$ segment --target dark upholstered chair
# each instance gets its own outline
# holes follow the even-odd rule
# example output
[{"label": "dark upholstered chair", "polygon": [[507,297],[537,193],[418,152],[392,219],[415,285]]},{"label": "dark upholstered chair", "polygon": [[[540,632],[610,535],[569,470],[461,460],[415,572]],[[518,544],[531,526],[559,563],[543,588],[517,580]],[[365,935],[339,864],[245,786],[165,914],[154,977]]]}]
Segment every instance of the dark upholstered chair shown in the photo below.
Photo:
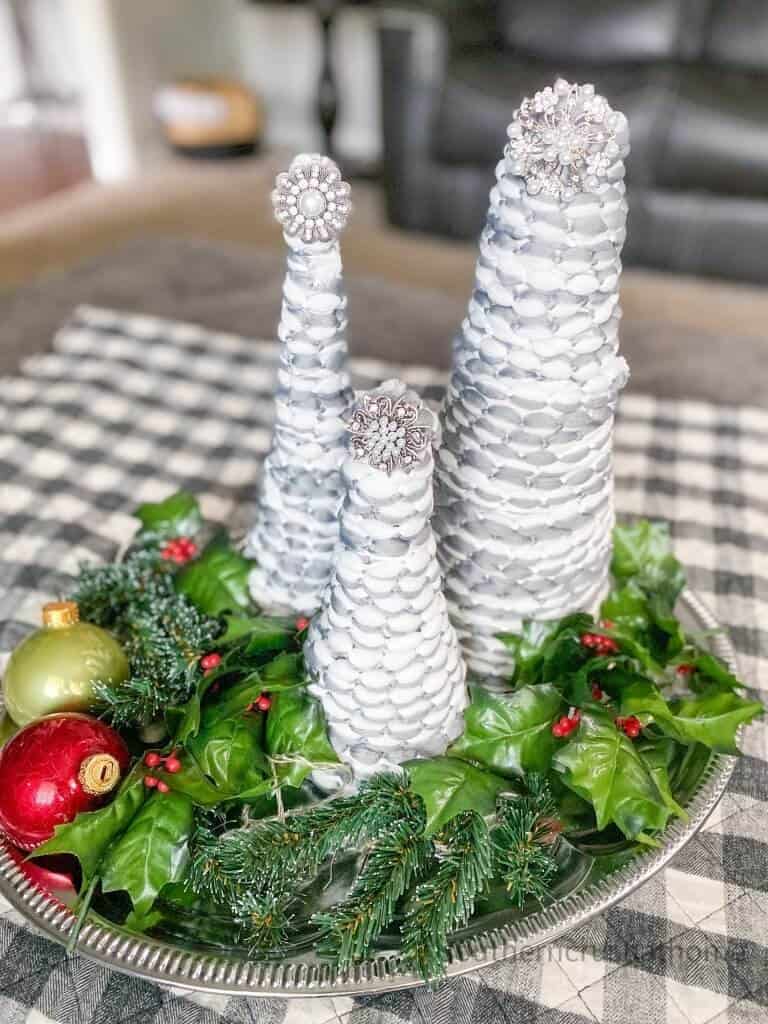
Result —
[{"label": "dark upholstered chair", "polygon": [[631,207],[625,262],[697,274],[768,283],[768,0],[442,0],[445,17],[394,10],[383,17],[380,32],[385,153],[384,171],[390,220],[397,225],[456,238],[475,238],[485,215],[493,171],[505,141],[505,129],[520,98],[562,77],[592,82],[630,121],[633,149],[627,166]]}]

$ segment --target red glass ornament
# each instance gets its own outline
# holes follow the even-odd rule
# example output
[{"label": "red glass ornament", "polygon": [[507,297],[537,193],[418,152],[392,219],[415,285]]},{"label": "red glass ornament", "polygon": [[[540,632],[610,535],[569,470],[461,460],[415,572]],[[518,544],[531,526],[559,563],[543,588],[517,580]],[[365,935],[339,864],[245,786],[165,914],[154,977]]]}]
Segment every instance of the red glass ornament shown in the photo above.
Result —
[{"label": "red glass ornament", "polygon": [[61,713],[36,720],[18,732],[0,752],[0,827],[17,847],[31,850],[52,836],[56,826],[71,821],[80,812],[95,809],[103,804],[114,791],[129,767],[131,755],[121,737],[105,723],[84,714]]},{"label": "red glass ornament", "polygon": [[38,888],[48,893],[67,905],[73,902],[80,887],[81,875],[79,864],[75,857],[65,854],[54,855],[28,860],[26,853],[7,843],[6,848],[9,854],[24,875]]}]

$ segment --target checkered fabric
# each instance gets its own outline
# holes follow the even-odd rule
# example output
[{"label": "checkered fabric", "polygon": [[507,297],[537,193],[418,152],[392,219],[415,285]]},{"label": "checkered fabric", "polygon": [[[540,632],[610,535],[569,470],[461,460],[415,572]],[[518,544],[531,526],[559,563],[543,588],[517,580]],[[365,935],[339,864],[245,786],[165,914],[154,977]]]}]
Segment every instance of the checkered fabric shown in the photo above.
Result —
[{"label": "checkered fabric", "polygon": [[[331,998],[292,1001],[187,995],[123,976],[73,956],[28,930],[20,916],[6,907],[0,919],[0,1020],[5,1023],[118,1024],[293,1024],[343,1020],[345,1024],[502,1024],[684,1024],[768,1022],[768,757],[765,726],[750,728],[733,782],[711,820],[668,868],[614,908],[541,951],[468,974],[432,992],[422,988],[369,999]],[[249,525],[262,457],[269,441],[275,347],[182,324],[85,308],[59,333],[54,352],[28,360],[22,376],[4,380],[0,396],[0,649],[10,650],[38,620],[41,603],[68,591],[80,561],[110,559],[135,529],[129,510],[183,486],[200,495],[206,515],[243,529]],[[623,398],[616,436],[617,510],[671,521],[678,554],[689,568],[691,583],[730,629],[746,680],[757,690],[768,647],[768,412],[687,402],[671,403],[635,395]],[[356,387],[368,387],[395,374],[435,398],[444,382],[433,370],[366,362],[355,365]]]}]

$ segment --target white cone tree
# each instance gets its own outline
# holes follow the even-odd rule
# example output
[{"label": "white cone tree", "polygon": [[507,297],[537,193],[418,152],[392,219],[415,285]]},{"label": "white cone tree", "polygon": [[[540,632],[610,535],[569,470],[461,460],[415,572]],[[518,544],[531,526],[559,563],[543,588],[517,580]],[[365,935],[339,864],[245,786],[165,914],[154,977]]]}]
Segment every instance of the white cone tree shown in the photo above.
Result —
[{"label": "white cone tree", "polygon": [[343,419],[353,398],[347,366],[346,305],[338,237],[345,225],[350,210],[349,189],[332,160],[318,155],[304,154],[296,157],[287,172],[278,175],[272,198],[276,216],[283,226],[288,252],[278,336],[281,344],[275,400],[276,414],[270,451],[265,461],[256,521],[248,539],[247,553],[259,562],[249,578],[253,598],[265,610],[309,615],[316,610],[330,575],[333,553],[338,537],[338,513],[342,496],[340,469],[346,450],[346,429]]},{"label": "white cone tree", "polygon": [[455,631],[449,621],[430,520],[433,508],[433,468],[432,445],[437,417],[398,381],[390,381],[360,397],[350,420],[350,450],[343,466],[344,501],[342,505],[340,539],[331,580],[320,613],[311,622],[304,648],[310,690],[324,705],[331,740],[341,759],[351,767],[356,780],[392,768],[409,758],[439,754],[463,730],[463,711],[466,704],[465,669]]},{"label": "white cone tree", "polygon": [[474,293],[454,349],[453,367],[442,414],[443,443],[437,457],[435,526],[449,605],[471,672],[492,683],[510,674],[513,662],[495,634],[518,630],[525,619],[551,620],[595,604],[608,577],[613,519],[612,444],[614,408],[628,371],[618,351],[620,253],[625,237],[626,214],[623,160],[629,151],[627,121],[589,87],[560,81],[523,103],[512,124],[481,238]]}]

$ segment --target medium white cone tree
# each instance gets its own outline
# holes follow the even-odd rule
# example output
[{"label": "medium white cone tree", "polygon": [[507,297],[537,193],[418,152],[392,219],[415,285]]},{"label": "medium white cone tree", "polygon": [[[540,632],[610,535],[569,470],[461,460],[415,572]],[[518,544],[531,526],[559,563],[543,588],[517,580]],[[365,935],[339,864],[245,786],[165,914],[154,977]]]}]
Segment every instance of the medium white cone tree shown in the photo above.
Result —
[{"label": "medium white cone tree", "polygon": [[472,672],[493,686],[509,675],[513,662],[496,634],[518,630],[525,619],[550,620],[595,604],[608,578],[613,520],[612,441],[615,404],[629,372],[618,352],[620,253],[624,241],[627,210],[623,160],[629,152],[627,121],[588,85],[578,86],[562,81],[524,101],[509,129],[509,142],[497,169],[468,313],[455,344],[452,372],[442,414],[443,443],[437,457],[435,528],[451,614]]},{"label": "medium white cone tree", "polygon": [[400,381],[388,381],[377,390],[361,395],[350,421],[350,449],[342,471],[344,490],[340,536],[332,577],[319,614],[311,621],[304,649],[311,691],[323,704],[333,746],[358,780],[394,767],[409,758],[439,754],[462,732],[466,700],[465,669],[456,635],[448,616],[430,521],[433,509],[433,441],[437,418]]},{"label": "medium white cone tree", "polygon": [[277,219],[282,223],[288,252],[278,336],[281,344],[275,400],[276,414],[270,451],[265,461],[256,520],[245,551],[258,562],[249,579],[253,599],[267,611],[310,615],[318,608],[322,592],[328,581],[338,534],[338,513],[342,496],[340,469],[346,450],[346,429],[343,419],[353,399],[347,367],[346,312],[339,239],[350,211],[349,189],[332,160],[318,155],[304,154],[296,157],[286,173],[278,175],[272,198]]}]

